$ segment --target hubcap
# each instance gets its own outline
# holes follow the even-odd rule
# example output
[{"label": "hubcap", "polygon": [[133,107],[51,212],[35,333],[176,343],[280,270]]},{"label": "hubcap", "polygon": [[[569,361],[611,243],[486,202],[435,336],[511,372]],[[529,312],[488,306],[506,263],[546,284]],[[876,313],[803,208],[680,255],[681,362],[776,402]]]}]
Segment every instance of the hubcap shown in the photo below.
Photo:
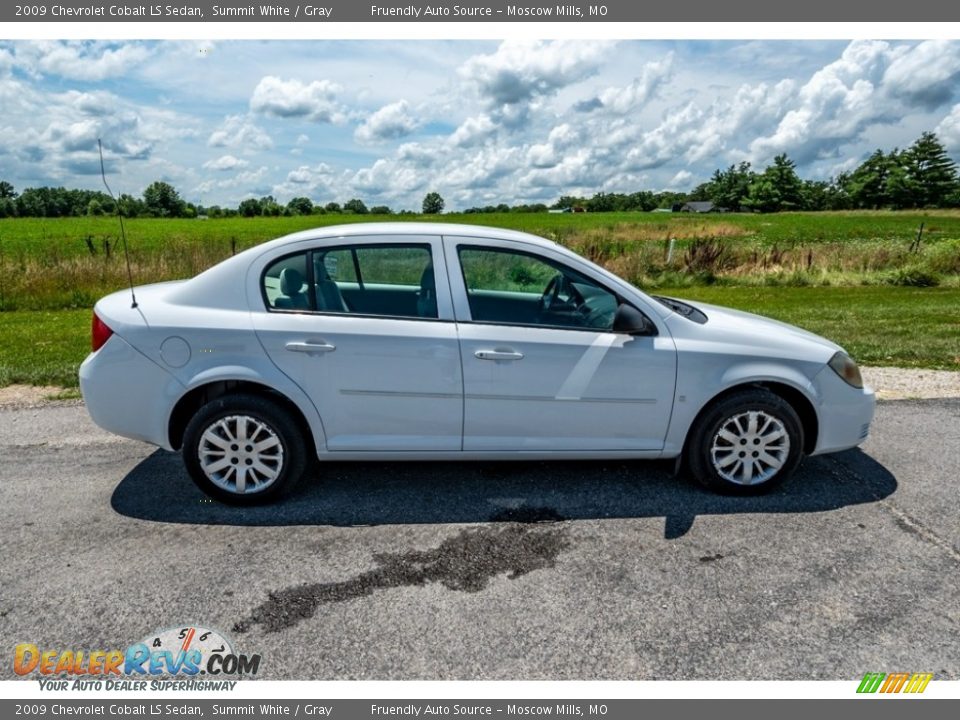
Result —
[{"label": "hubcap", "polygon": [[260,420],[246,415],[233,415],[222,418],[208,427],[201,436],[198,453],[201,468],[205,475],[218,487],[233,494],[247,494],[261,492],[274,483],[282,470],[284,458],[283,448],[278,436],[269,426]]},{"label": "hubcap", "polygon": [[732,416],[723,423],[713,438],[710,450],[713,467],[722,478],[737,485],[751,485],[766,482],[776,475],[786,461],[790,450],[790,439],[785,427],[779,419],[762,411],[749,411]]}]

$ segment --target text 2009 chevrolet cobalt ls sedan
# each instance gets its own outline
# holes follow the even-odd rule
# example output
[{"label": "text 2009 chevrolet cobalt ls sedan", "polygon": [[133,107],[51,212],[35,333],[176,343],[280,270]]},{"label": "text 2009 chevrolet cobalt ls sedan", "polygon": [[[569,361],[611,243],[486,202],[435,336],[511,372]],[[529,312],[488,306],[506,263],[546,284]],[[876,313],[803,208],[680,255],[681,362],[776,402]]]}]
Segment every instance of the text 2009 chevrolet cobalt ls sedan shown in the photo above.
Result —
[{"label": "text 2009 chevrolet cobalt ls sedan", "polygon": [[312,455],[324,460],[411,459],[679,458],[702,483],[720,491],[745,492],[766,489],[792,474],[802,456],[847,449],[865,440],[874,409],[874,392],[863,386],[857,366],[838,345],[797,328],[733,310],[651,296],[555,243],[523,233],[472,226],[403,223],[339,226],[298,233],[251,248],[189,280],[138,287],[136,308],[127,291],[110,295],[95,305],[92,352],[79,369],[82,393],[94,422],[115,433],[180,451],[191,477],[207,494],[229,502],[257,502],[274,496],[303,474]]}]

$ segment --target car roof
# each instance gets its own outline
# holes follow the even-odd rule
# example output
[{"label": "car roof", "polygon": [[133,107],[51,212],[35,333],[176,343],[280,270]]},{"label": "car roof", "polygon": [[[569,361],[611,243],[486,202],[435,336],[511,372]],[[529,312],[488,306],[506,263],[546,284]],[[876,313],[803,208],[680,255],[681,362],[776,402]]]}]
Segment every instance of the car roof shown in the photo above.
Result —
[{"label": "car roof", "polygon": [[513,240],[546,247],[557,248],[558,244],[542,237],[518,231],[480,225],[433,222],[365,222],[319,227],[290,234],[257,246],[261,250],[273,249],[274,247],[305,240],[319,240],[346,237],[381,235],[399,236],[406,235],[427,235],[462,236],[476,238]]}]

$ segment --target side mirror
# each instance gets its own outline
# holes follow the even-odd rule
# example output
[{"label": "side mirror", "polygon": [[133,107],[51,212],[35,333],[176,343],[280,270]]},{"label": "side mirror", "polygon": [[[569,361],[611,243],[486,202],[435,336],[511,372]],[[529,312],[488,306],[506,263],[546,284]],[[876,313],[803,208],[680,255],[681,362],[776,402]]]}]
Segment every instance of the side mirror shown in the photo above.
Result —
[{"label": "side mirror", "polygon": [[618,306],[614,318],[612,330],[615,332],[638,336],[656,336],[658,332],[656,327],[648,317],[628,303],[622,301]]}]

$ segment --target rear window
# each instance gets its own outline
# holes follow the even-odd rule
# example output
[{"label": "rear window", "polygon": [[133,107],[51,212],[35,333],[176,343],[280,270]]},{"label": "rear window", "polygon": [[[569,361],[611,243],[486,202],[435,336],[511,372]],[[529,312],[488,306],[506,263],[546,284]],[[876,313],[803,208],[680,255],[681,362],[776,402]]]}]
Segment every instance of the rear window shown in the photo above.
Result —
[{"label": "rear window", "polygon": [[263,277],[263,295],[269,309],[302,312],[349,313],[361,315],[424,318],[434,319],[438,317],[431,247],[425,244],[391,244],[343,246],[318,248],[278,259],[267,268]]}]

